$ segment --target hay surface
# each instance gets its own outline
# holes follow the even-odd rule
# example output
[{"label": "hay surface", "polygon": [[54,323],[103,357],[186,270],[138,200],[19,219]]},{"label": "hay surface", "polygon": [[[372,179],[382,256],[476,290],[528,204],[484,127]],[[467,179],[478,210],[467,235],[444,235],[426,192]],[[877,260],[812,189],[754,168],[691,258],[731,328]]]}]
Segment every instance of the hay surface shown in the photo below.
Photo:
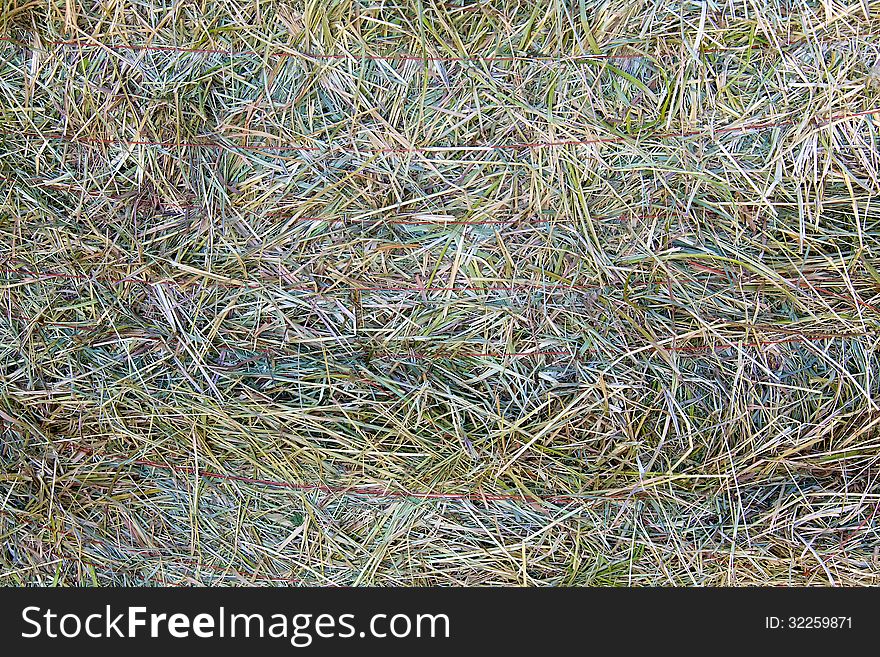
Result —
[{"label": "hay surface", "polygon": [[0,17],[0,584],[623,585],[867,584],[880,582],[879,522],[880,178],[880,2],[397,2],[174,2],[3,0]]}]

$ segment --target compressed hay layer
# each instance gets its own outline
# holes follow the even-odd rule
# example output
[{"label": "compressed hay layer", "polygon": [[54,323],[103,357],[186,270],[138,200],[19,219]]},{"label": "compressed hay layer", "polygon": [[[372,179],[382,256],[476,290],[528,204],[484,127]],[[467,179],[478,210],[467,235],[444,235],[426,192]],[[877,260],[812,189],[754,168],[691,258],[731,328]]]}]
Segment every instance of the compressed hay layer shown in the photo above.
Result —
[{"label": "compressed hay layer", "polygon": [[878,356],[880,212],[877,205],[880,92],[880,2],[802,3],[425,3],[33,2],[4,0],[0,14],[0,534],[0,584],[130,584],[865,584],[878,582]]}]

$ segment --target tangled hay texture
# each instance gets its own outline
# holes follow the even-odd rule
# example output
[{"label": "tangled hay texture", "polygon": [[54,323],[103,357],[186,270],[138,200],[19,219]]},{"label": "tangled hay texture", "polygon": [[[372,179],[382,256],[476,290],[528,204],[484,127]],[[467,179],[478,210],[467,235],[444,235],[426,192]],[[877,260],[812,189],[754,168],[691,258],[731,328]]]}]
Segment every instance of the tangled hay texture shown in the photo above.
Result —
[{"label": "tangled hay texture", "polygon": [[876,197],[880,180],[880,2],[841,0],[791,2],[505,1],[273,1],[3,0],[0,8],[0,584],[420,585],[632,585],[871,584],[880,582],[880,408],[880,207]]}]

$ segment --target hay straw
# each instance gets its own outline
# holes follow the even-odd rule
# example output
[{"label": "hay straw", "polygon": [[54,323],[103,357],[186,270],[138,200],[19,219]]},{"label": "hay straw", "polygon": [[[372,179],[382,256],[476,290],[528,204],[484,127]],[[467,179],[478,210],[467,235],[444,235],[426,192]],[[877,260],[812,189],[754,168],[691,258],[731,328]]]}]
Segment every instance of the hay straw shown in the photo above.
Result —
[{"label": "hay straw", "polygon": [[565,3],[165,2],[4,0],[0,13],[0,583],[51,585],[707,585],[879,583],[880,295],[879,3]]}]

